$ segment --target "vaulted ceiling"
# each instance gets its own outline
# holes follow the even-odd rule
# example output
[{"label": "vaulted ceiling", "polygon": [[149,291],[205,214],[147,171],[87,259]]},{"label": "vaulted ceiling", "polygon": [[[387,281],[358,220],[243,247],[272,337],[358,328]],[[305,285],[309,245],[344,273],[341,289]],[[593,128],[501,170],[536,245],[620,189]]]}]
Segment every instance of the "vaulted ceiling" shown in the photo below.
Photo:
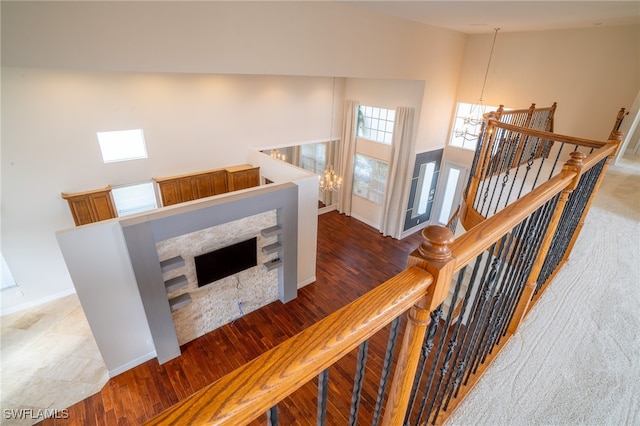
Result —
[{"label": "vaulted ceiling", "polygon": [[631,1],[464,1],[448,0],[450,1],[346,1],[351,5],[393,16],[435,26],[447,28],[469,34],[493,32],[495,28],[500,28],[501,32],[514,32],[582,28],[597,26],[628,25],[640,23],[640,1]]}]

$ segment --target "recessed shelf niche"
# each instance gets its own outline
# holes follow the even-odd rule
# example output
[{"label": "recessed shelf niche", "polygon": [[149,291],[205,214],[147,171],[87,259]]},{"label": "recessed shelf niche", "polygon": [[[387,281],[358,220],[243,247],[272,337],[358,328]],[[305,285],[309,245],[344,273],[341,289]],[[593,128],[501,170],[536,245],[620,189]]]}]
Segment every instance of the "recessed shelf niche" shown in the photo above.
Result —
[{"label": "recessed shelf niche", "polygon": [[161,261],[160,264],[162,273],[165,273],[183,266],[185,265],[185,262],[182,256],[177,256]]},{"label": "recessed shelf niche", "polygon": [[265,262],[263,264],[267,271],[270,271],[279,267],[283,265],[282,254],[282,245],[280,241],[280,236],[282,233],[282,228],[279,224],[271,227],[261,230],[261,235],[266,238],[269,238],[277,236],[278,240],[274,243],[262,247],[263,254],[268,255],[275,253],[279,255],[274,259],[272,259]]},{"label": "recessed shelf niche", "polygon": [[170,306],[172,311],[174,311],[180,308],[190,304],[192,300],[190,295],[187,292],[169,300],[169,304]]}]

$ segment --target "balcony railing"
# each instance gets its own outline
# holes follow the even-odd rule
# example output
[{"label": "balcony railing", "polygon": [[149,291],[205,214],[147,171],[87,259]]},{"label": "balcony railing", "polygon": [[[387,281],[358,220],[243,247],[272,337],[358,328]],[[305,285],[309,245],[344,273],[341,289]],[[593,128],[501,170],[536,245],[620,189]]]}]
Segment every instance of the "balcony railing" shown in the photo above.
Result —
[{"label": "balcony railing", "polygon": [[[507,190],[519,194],[488,202],[496,207],[483,217],[475,197],[466,199],[473,211],[463,205],[459,215],[463,224],[471,217],[475,225],[455,240],[451,231],[443,226],[429,226],[422,233],[424,241],[408,258],[407,269],[314,325],[157,416],[149,424],[250,424],[257,419],[276,425],[280,417],[297,424],[442,424],[482,375],[520,323],[570,253],[611,157],[616,154],[621,136],[615,130],[608,142],[589,141],[489,120],[485,127],[487,134],[511,138],[525,145],[512,152],[541,152],[525,146],[534,139],[544,146],[555,145],[555,153],[544,151],[540,159],[562,164],[556,171],[522,192],[519,187]],[[492,177],[493,144],[478,149],[485,149],[486,157],[477,163],[476,184]],[[296,417],[296,407],[316,404],[317,419]],[[503,177],[491,192],[504,191]],[[484,189],[472,191],[484,201]],[[344,376],[354,377],[351,383],[345,383]],[[511,169],[521,167],[516,161]]]}]

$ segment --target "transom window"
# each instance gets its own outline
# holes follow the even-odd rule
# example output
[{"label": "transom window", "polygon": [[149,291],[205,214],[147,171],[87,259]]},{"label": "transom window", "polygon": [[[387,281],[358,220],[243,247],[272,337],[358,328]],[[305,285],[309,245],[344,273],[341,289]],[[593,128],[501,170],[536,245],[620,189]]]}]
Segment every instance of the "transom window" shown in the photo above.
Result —
[{"label": "transom window", "polygon": [[148,158],[146,148],[143,131],[142,129],[127,130],[102,132],[97,132],[97,136],[99,143],[104,163],[116,162],[139,159]]},{"label": "transom window", "polygon": [[360,154],[356,154],[355,158],[353,184],[353,194],[366,199],[376,204],[381,205],[384,200],[384,195],[388,170],[388,163],[377,159]]},{"label": "transom window", "polygon": [[156,195],[152,181],[114,187],[111,191],[118,217],[129,215],[155,209],[158,207]]},{"label": "transom window", "polygon": [[393,130],[395,119],[395,110],[388,109],[369,106],[360,105],[358,111],[358,136],[377,142],[389,145],[392,143]]}]

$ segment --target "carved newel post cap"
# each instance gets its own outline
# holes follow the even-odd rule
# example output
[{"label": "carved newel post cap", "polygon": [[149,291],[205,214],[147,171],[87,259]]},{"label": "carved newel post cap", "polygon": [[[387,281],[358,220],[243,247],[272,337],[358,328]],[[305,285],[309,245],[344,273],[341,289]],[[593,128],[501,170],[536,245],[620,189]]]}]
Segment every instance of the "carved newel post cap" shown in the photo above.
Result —
[{"label": "carved newel post cap", "polygon": [[570,153],[571,158],[568,160],[566,164],[569,165],[577,167],[582,167],[583,163],[583,160],[588,156],[584,153],[579,151],[574,151]]},{"label": "carved newel post cap", "polygon": [[439,225],[432,225],[423,229],[422,234],[424,240],[420,245],[418,249],[419,253],[427,260],[439,262],[449,260],[452,256],[449,246],[455,239],[453,232],[447,228]]}]

